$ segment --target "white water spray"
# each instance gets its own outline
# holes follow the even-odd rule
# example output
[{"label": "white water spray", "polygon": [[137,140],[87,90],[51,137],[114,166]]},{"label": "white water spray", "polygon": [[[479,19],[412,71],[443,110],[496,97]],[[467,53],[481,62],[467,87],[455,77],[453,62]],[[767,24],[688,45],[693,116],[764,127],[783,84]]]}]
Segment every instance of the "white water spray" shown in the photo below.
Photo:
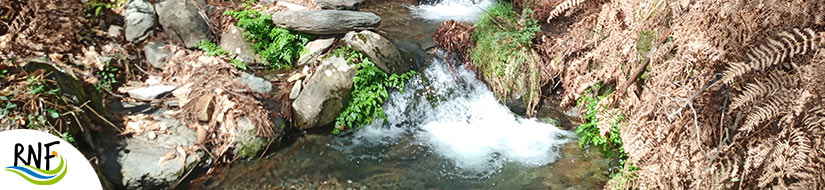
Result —
[{"label": "white water spray", "polygon": [[387,147],[405,137],[412,136],[416,144],[425,145],[430,151],[450,161],[460,172],[472,176],[488,176],[496,172],[507,163],[517,163],[524,166],[535,167],[550,163],[559,157],[557,147],[567,142],[574,134],[534,120],[518,118],[496,100],[492,92],[480,81],[476,79],[473,73],[461,67],[453,68],[454,74],[447,65],[439,61],[435,61],[422,73],[427,80],[411,80],[405,89],[404,93],[394,92],[384,106],[388,117],[386,122],[380,119],[374,121],[374,124],[359,129],[349,143],[349,148],[361,146],[380,146]]},{"label": "white water spray", "polygon": [[430,5],[421,5],[409,7],[416,17],[432,21],[444,21],[450,19],[456,20],[462,22],[474,22],[480,18],[488,7],[494,3],[494,0],[444,0],[436,4]]}]

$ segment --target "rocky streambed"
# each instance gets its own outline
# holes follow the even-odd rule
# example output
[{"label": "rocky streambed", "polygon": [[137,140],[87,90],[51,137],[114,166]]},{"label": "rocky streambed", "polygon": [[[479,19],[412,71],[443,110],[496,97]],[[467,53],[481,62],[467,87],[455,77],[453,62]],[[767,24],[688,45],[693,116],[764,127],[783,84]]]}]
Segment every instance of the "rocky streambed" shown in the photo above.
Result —
[{"label": "rocky streambed", "polygon": [[[108,189],[145,189],[201,188],[214,189],[264,189],[273,188],[304,189],[493,189],[598,188],[606,179],[605,170],[612,162],[591,151],[578,149],[574,134],[559,127],[571,119],[562,114],[542,115],[538,118],[522,118],[498,102],[474,73],[463,68],[459,62],[434,55],[432,35],[438,25],[449,18],[472,24],[493,1],[446,0],[435,2],[365,2],[354,0],[326,0],[311,4],[296,1],[258,2],[256,8],[271,15],[271,24],[308,35],[306,51],[302,52],[290,69],[267,71],[267,61],[254,51],[255,44],[245,39],[244,30],[221,16],[228,6],[188,0],[130,0],[124,5],[122,22],[104,22],[107,38],[119,40],[140,53],[136,56],[125,56],[121,44],[108,44],[101,53],[89,58],[99,64],[120,63],[142,65],[139,81],[127,81],[112,89],[93,91],[79,80],[81,72],[60,69],[64,65],[46,60],[26,61],[27,65],[51,68],[50,77],[78,101],[92,101],[87,110],[96,115],[84,119],[101,127],[72,132],[90,151]],[[392,74],[417,71],[403,91],[392,91],[383,108],[389,116],[361,129],[348,130],[343,135],[331,135],[332,124],[350,100],[356,67],[330,51],[341,47],[348,47],[369,57],[381,71]],[[213,41],[226,52],[216,55],[202,51],[204,41]],[[244,62],[251,69],[242,71],[231,66],[230,61]],[[106,105],[97,105],[101,95],[109,97]]]}]

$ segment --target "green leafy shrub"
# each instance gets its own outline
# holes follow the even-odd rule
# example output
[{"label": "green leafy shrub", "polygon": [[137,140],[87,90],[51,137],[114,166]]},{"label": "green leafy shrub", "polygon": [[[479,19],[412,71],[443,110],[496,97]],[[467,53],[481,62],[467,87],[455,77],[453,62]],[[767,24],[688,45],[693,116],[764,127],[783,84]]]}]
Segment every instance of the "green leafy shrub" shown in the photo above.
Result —
[{"label": "green leafy shrub", "polygon": [[628,155],[624,150],[623,143],[620,134],[619,124],[626,116],[621,114],[615,123],[611,124],[609,133],[605,136],[601,136],[598,126],[599,120],[596,116],[598,112],[605,111],[605,108],[599,105],[599,102],[608,96],[613,90],[609,88],[603,88],[602,84],[598,83],[591,88],[584,92],[577,102],[577,105],[583,105],[586,111],[584,115],[586,123],[581,124],[577,129],[576,132],[580,137],[580,147],[591,146],[597,147],[607,158],[614,158],[622,160],[626,159]]},{"label": "green leafy shrub", "polygon": [[376,66],[368,57],[361,53],[352,50],[348,48],[342,48],[334,51],[333,55],[344,57],[348,63],[354,63],[357,70],[354,78],[353,87],[351,94],[351,98],[346,108],[336,119],[336,126],[332,133],[338,134],[341,131],[347,128],[359,127],[370,124],[376,118],[387,119],[386,115],[384,111],[381,107],[383,103],[389,96],[388,88],[394,88],[402,91],[405,85],[405,81],[415,74],[414,70],[401,75],[393,74],[389,75]]},{"label": "green leafy shrub", "polygon": [[475,30],[473,34],[473,39],[476,43],[476,47],[470,53],[473,64],[477,66],[498,97],[502,98],[515,94],[521,94],[529,114],[534,110],[540,98],[541,76],[539,64],[536,59],[535,52],[530,48],[533,39],[541,30],[537,20],[531,17],[532,9],[524,8],[521,14],[514,12],[510,3],[498,2],[489,8],[487,14],[481,18],[475,26]]},{"label": "green leafy shrub", "polygon": [[292,32],[283,28],[275,26],[272,22],[270,15],[264,14],[254,10],[244,10],[240,11],[227,11],[223,14],[233,16],[237,21],[237,26],[244,30],[243,35],[246,40],[254,43],[252,49],[263,59],[269,63],[270,68],[275,69],[286,69],[291,67],[293,62],[297,60],[301,54],[305,49],[305,45],[308,41],[308,37],[304,34]]},{"label": "green leafy shrub", "polygon": [[606,111],[604,106],[599,105],[599,102],[609,96],[613,91],[611,87],[606,87],[600,82],[584,92],[581,97],[577,100],[577,105],[584,106],[585,110],[584,116],[586,122],[582,124],[577,128],[576,132],[580,137],[579,147],[583,148],[589,146],[596,147],[606,158],[619,159],[619,163],[618,170],[612,174],[608,184],[612,189],[623,189],[628,182],[634,180],[636,176],[634,171],[640,169],[633,164],[624,161],[629,157],[627,153],[624,149],[622,140],[620,136],[620,124],[627,116],[621,113],[614,123],[610,124],[610,132],[604,136],[600,136],[600,130],[598,126],[599,122],[598,113]]}]

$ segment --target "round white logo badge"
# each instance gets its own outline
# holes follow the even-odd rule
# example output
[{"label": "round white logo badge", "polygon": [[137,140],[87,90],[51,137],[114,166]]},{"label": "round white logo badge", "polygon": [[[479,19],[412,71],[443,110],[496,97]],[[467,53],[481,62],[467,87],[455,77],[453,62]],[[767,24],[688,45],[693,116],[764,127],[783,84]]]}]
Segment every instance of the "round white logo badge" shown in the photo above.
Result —
[{"label": "round white logo badge", "polygon": [[95,171],[82,154],[68,142],[50,134],[33,130],[10,130],[0,132],[0,179],[5,189],[61,189],[65,190],[74,189],[103,189]]}]

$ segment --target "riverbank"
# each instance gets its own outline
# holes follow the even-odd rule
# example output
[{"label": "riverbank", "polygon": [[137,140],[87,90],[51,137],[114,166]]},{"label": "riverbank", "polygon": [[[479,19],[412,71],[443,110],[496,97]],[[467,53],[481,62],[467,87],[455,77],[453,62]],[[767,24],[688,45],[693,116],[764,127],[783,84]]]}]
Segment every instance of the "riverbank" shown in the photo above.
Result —
[{"label": "riverbank", "polygon": [[[528,15],[540,22],[542,31],[533,38],[529,47],[539,56],[542,90],[533,92],[541,94],[542,99],[561,103],[562,107],[576,107],[594,114],[580,127],[598,127],[596,131],[588,133],[597,140],[589,143],[595,146],[615,144],[625,145],[612,151],[627,152],[626,168],[636,170],[622,172],[624,176],[611,181],[610,188],[661,188],[666,189],[690,187],[707,188],[721,187],[730,188],[805,187],[823,182],[823,173],[815,168],[823,168],[822,153],[811,147],[821,147],[822,131],[818,106],[823,100],[819,85],[823,32],[822,2],[802,1],[780,5],[763,2],[725,1],[669,1],[547,1],[536,5],[516,0],[516,13],[529,8],[535,11]],[[490,74],[485,65],[489,60],[472,60],[473,56],[486,43],[473,36],[479,27],[460,26],[447,22],[439,31],[441,47],[479,66],[478,72],[486,76],[508,76]],[[493,88],[516,89],[523,84],[488,78],[487,83]],[[588,100],[596,100],[597,104],[587,104]],[[518,24],[516,29],[524,29],[525,25]],[[503,101],[513,97],[499,96]],[[444,43],[458,41],[465,44]]]}]

